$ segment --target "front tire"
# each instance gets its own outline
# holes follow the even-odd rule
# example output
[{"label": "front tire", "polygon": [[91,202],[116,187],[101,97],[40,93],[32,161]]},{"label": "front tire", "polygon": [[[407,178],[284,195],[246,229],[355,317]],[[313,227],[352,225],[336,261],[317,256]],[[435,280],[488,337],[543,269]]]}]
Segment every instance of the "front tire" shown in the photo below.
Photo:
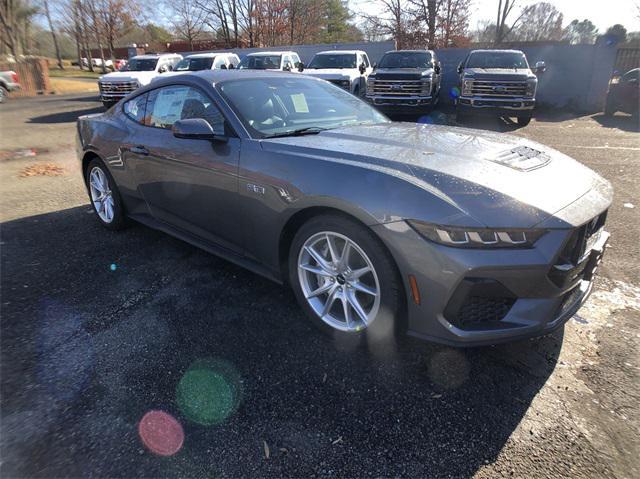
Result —
[{"label": "front tire", "polygon": [[89,164],[85,172],[85,180],[92,206],[100,223],[107,229],[116,230],[123,229],[126,225],[126,218],[123,205],[118,188],[114,180],[109,171],[100,159],[94,158]]},{"label": "front tire", "polygon": [[525,116],[523,117],[517,117],[517,123],[520,127],[524,127],[528,125],[530,122],[532,118],[531,116]]},{"label": "front tire", "polygon": [[615,102],[614,102],[612,97],[608,94],[606,101],[604,111],[604,115],[607,116],[612,116],[615,114],[616,110]]},{"label": "front tire", "polygon": [[375,342],[393,341],[396,333],[396,320],[401,302],[401,282],[394,262],[378,238],[364,226],[348,218],[337,215],[324,215],[313,218],[303,225],[294,237],[289,254],[289,278],[297,300],[313,324],[323,332],[339,341],[360,341],[365,337]]}]

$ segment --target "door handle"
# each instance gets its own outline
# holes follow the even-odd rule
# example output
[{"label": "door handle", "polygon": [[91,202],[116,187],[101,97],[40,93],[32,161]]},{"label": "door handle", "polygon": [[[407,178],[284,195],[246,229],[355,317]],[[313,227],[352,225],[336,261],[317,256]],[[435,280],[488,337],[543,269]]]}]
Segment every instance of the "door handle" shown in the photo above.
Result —
[{"label": "door handle", "polygon": [[139,145],[140,146],[135,146],[130,148],[130,151],[135,154],[146,156],[149,155],[149,151],[143,146]]}]

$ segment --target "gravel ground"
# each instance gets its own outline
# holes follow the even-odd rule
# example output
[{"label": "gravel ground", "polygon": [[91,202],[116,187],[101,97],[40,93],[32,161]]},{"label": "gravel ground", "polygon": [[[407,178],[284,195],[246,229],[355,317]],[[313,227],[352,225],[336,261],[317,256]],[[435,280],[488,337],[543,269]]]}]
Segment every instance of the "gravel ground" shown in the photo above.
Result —
[{"label": "gravel ground", "polygon": [[[544,338],[488,348],[460,350],[407,340],[388,350],[351,349],[327,340],[306,323],[290,291],[161,233],[137,225],[117,234],[103,230],[92,217],[73,151],[75,117],[101,110],[94,97],[39,97],[12,101],[0,107],[1,334],[0,473],[4,477],[111,477],[366,476],[451,477],[640,477],[639,401],[640,275],[639,128],[626,116],[542,117],[521,130],[500,121],[473,124],[532,138],[563,151],[612,180],[617,193],[607,222],[613,238],[591,300],[560,332]],[[437,111],[422,121],[449,122],[452,116]],[[24,176],[26,171],[48,171],[60,176]],[[168,413],[176,421],[168,424],[157,411]]]}]

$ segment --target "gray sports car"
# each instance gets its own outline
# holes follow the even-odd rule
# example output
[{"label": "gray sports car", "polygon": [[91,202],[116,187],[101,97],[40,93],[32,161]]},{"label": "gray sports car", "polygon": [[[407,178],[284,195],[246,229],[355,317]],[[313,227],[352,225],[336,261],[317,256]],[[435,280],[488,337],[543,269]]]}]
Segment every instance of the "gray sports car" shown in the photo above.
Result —
[{"label": "gray sports car", "polygon": [[561,153],[523,138],[452,127],[392,122],[361,100],[326,81],[294,74],[250,71],[207,71],[170,77],[138,90],[105,113],[78,119],[78,154],[95,214],[105,228],[120,229],[129,218],[183,239],[274,280],[290,284],[302,308],[316,325],[340,340],[386,341],[399,332],[454,345],[481,345],[545,334],[563,325],[586,300],[608,238],[603,226],[613,193],[610,184],[589,169]]}]

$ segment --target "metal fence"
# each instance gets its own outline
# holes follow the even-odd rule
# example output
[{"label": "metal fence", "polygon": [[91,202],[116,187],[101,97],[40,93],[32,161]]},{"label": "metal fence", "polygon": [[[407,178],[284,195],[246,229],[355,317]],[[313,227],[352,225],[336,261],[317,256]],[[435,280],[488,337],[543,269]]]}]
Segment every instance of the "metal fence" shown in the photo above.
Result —
[{"label": "metal fence", "polygon": [[51,91],[49,79],[49,68],[47,59],[33,58],[29,58],[12,63],[0,63],[0,71],[15,71],[18,75],[21,89],[11,93],[11,96],[33,96],[40,94],[47,93]]}]

